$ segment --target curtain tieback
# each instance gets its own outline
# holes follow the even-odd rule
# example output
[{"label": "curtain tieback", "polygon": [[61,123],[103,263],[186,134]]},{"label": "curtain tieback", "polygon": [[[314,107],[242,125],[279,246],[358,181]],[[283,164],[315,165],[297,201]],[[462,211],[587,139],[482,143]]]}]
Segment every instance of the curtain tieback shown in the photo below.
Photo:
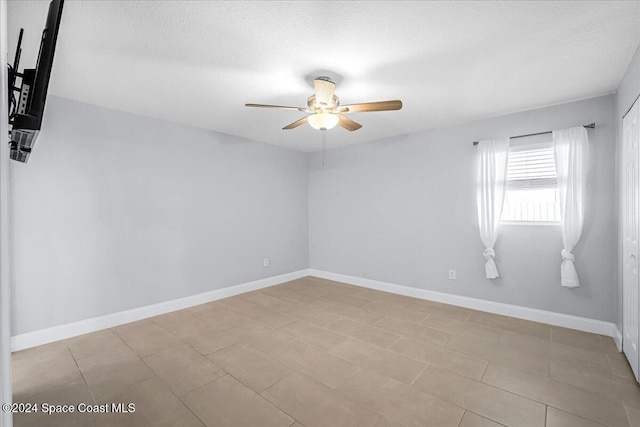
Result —
[{"label": "curtain tieback", "polygon": [[561,252],[561,253],[563,260],[569,260],[573,262],[575,259],[574,255],[570,252],[564,249]]},{"label": "curtain tieback", "polygon": [[485,259],[489,260],[495,257],[495,252],[493,248],[486,248],[484,252],[483,253],[483,257],[484,255]]}]

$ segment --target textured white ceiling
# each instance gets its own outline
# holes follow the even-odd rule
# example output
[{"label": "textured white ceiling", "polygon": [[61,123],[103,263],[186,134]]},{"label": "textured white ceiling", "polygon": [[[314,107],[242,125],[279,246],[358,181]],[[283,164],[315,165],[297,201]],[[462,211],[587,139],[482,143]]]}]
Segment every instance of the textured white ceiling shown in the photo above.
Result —
[{"label": "textured white ceiling", "polygon": [[[401,111],[351,114],[364,128],[352,133],[338,127],[327,132],[329,147],[409,133],[430,128],[611,93],[615,91],[640,40],[640,1],[431,2],[369,1],[352,2],[252,1],[215,2],[195,1],[66,1],[50,86],[50,94],[307,151],[321,148],[321,134],[307,125],[286,132],[280,129],[305,113],[245,108],[246,102],[303,106],[313,90],[311,80],[318,75],[328,75],[338,83],[336,92],[343,104],[401,98],[405,105]],[[34,65],[48,2],[28,0],[8,1],[10,58],[20,26],[26,28],[22,65]]]}]

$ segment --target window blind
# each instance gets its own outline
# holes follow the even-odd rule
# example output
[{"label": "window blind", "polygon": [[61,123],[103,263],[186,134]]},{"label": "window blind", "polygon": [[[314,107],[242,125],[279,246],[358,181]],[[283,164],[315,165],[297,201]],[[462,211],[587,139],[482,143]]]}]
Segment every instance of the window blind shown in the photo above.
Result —
[{"label": "window blind", "polygon": [[507,172],[507,188],[519,189],[532,188],[557,188],[557,175],[555,163],[555,158],[553,146],[550,143],[533,146],[511,147],[509,153]]}]

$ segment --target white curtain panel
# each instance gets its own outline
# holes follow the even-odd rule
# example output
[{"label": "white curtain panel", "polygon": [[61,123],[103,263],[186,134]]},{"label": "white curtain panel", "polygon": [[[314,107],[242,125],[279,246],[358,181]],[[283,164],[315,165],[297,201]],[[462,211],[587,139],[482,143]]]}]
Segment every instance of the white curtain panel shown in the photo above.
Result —
[{"label": "white curtain panel", "polygon": [[495,254],[494,247],[497,239],[499,222],[503,207],[505,197],[507,162],[509,146],[509,138],[500,139],[480,141],[477,147],[476,159],[477,163],[477,201],[480,236],[485,247],[484,256],[486,260],[485,269],[487,279],[494,279],[500,276],[494,260]]},{"label": "white curtain panel", "polygon": [[586,129],[582,126],[568,129],[553,131],[553,140],[555,148],[555,157],[558,179],[559,199],[561,210],[563,243],[561,271],[561,286],[572,288],[579,286],[579,280],[574,264],[575,258],[571,251],[578,242],[582,233],[584,218],[584,199],[588,162],[588,135]]}]

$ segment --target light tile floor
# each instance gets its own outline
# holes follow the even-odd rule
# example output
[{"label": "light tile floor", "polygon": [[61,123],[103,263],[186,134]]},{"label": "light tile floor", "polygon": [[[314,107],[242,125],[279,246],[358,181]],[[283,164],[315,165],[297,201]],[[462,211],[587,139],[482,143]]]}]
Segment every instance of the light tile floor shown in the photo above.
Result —
[{"label": "light tile floor", "polygon": [[13,357],[14,399],[18,402],[33,402],[59,405],[135,403],[134,413],[18,414],[15,418],[15,426],[334,426],[432,426],[436,427],[545,426],[551,427],[640,426],[640,388],[633,378],[629,366],[610,338],[381,292],[309,277],[296,281],[15,353]]}]

